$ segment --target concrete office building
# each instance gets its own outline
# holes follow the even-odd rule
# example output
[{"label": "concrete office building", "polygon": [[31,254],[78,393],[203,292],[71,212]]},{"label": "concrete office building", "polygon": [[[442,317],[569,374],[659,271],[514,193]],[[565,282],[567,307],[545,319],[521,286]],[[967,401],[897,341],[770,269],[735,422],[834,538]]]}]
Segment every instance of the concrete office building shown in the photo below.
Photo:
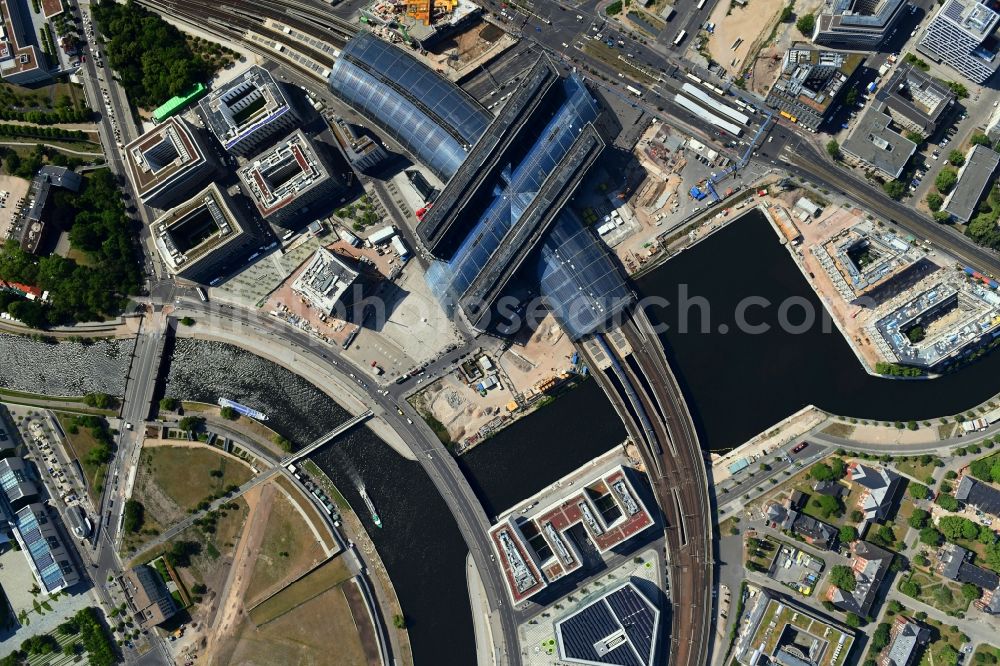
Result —
[{"label": "concrete office building", "polygon": [[779,114],[813,131],[817,130],[824,121],[834,102],[842,92],[864,59],[862,54],[841,52],[817,48],[807,43],[796,43],[785,53],[778,76],[766,99],[767,105],[778,110]]},{"label": "concrete office building", "polygon": [[634,582],[627,581],[608,591],[603,592],[587,605],[555,623],[556,641],[560,663],[586,666],[596,664],[611,666],[654,666],[657,662],[658,627],[660,619],[660,611],[639,588]]},{"label": "concrete office building", "polygon": [[241,255],[248,253],[260,242],[260,238],[237,216],[228,198],[215,184],[211,184],[191,199],[170,210],[151,224],[151,231],[157,248],[168,269],[178,277],[202,283],[212,283],[242,260]]},{"label": "concrete office building", "polygon": [[18,85],[26,85],[48,81],[51,77],[45,55],[37,45],[36,31],[30,17],[23,14],[29,5],[21,0],[0,0],[0,27],[3,33],[3,38],[0,42],[0,76],[5,82]]},{"label": "concrete office building", "polygon": [[51,165],[47,165],[40,168],[32,182],[29,191],[29,199],[33,202],[24,215],[20,240],[22,250],[35,255],[39,250],[49,229],[48,218],[45,213],[52,187],[60,187],[78,193],[82,183],[81,175],[65,167]]},{"label": "concrete office building", "polygon": [[936,61],[947,65],[963,76],[976,83],[983,83],[995,73],[1000,64],[997,54],[994,34],[1000,17],[997,12],[986,5],[972,0],[947,0],[928,25],[917,47],[919,51]]},{"label": "concrete office building", "polygon": [[174,115],[124,147],[124,162],[130,179],[142,202],[152,207],[162,209],[183,200],[210,180],[215,170],[215,165],[203,141],[196,130],[179,116]]},{"label": "concrete office building", "polygon": [[297,130],[238,170],[238,175],[244,186],[244,191],[254,203],[259,214],[268,221],[279,225],[288,223],[298,214],[320,200],[333,198],[345,188],[339,176],[335,176],[315,144],[306,137],[301,130]]},{"label": "concrete office building", "polygon": [[901,63],[887,83],[875,93],[876,105],[881,105],[881,110],[891,117],[893,121],[905,130],[917,132],[926,137],[931,135],[936,129],[944,113],[957,97],[951,89],[918,68],[908,63]]},{"label": "concrete office building", "polygon": [[306,267],[292,283],[292,290],[303,298],[313,307],[325,315],[333,315],[339,303],[346,307],[351,304],[351,299],[344,299],[345,294],[358,278],[359,273],[330,251],[320,247]]},{"label": "concrete office building", "polygon": [[973,145],[966,156],[966,161],[959,170],[957,184],[945,198],[943,209],[955,219],[963,223],[968,223],[975,214],[976,208],[991,184],[1000,164],[1000,154],[985,145]]},{"label": "concrete office building", "polygon": [[300,119],[281,89],[266,69],[254,66],[228,83],[213,91],[198,104],[209,128],[227,151],[239,156],[248,156],[258,152],[277,135],[283,135],[298,126]]},{"label": "concrete office building", "polygon": [[865,220],[857,225],[840,231],[825,242],[810,249],[845,302],[870,307],[883,302],[897,295],[927,274],[936,270],[936,265],[926,259],[921,248],[891,231],[878,229],[872,222]]},{"label": "concrete office building", "polygon": [[140,565],[127,571],[118,579],[132,613],[137,620],[140,628],[144,629],[161,624],[176,614],[177,610],[172,597],[161,577],[152,567],[145,565]]},{"label": "concrete office building", "polygon": [[329,125],[343,154],[352,167],[358,171],[363,173],[373,170],[389,159],[389,153],[383,146],[358,128],[342,118],[338,116],[329,120]]},{"label": "concrete office building", "polygon": [[882,43],[898,24],[900,19],[906,12],[907,2],[903,0],[834,0],[829,11],[820,13],[816,19],[813,37],[814,43],[833,48],[853,50],[876,51]]},{"label": "concrete office building", "polygon": [[841,151],[853,162],[865,168],[871,169],[883,177],[890,180],[899,178],[917,148],[916,144],[908,139],[892,127],[892,118],[877,107],[873,106],[867,109],[847,139],[841,146]]}]

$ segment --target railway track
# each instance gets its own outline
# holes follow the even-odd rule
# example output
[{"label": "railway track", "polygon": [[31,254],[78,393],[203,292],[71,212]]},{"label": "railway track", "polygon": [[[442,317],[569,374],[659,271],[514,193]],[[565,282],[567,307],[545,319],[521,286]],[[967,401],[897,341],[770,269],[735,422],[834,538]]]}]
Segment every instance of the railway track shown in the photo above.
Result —
[{"label": "railway track", "polygon": [[[642,312],[638,311],[618,331],[607,336],[611,344],[605,345],[633,390],[627,395],[620,394],[603,370],[594,373],[619,412],[633,441],[644,444],[639,447],[660,508],[664,515],[668,578],[672,607],[668,663],[680,666],[704,666],[708,662],[711,643],[712,590],[715,585],[711,514],[703,456],[695,429],[682,394],[669,366],[659,341]],[[646,417],[641,424],[636,421],[635,407],[627,404],[637,399]]]}]

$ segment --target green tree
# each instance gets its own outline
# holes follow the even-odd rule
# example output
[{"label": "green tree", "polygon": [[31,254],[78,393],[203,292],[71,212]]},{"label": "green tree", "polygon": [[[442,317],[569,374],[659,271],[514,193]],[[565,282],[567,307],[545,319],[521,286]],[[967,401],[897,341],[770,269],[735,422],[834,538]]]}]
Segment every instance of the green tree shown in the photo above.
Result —
[{"label": "green tree", "polygon": [[929,192],[926,198],[926,202],[929,208],[932,212],[936,212],[940,210],[943,204],[943,198],[938,192]]},{"label": "green tree", "polygon": [[918,146],[922,144],[925,139],[923,135],[917,132],[913,131],[908,131],[904,134],[906,138]]},{"label": "green tree", "polygon": [[106,393],[89,393],[84,396],[84,402],[87,406],[100,409],[109,409],[114,403],[114,398]]},{"label": "green tree", "polygon": [[928,511],[921,509],[914,509],[908,521],[909,526],[914,529],[920,530],[929,525],[930,521],[931,515]]},{"label": "green tree", "polygon": [[179,422],[179,429],[189,432],[193,431],[199,428],[204,424],[205,420],[203,417],[195,416],[184,416]]},{"label": "green tree", "polygon": [[942,224],[947,223],[951,221],[951,215],[947,211],[941,210],[933,213],[932,218],[934,221]]},{"label": "green tree", "polygon": [[815,18],[813,14],[808,13],[799,17],[795,25],[802,35],[811,38],[815,27]]},{"label": "green tree", "polygon": [[960,167],[965,163],[965,157],[963,153],[957,149],[950,151],[948,160],[953,166]]},{"label": "green tree", "polygon": [[189,327],[194,325],[195,321],[191,316],[185,316],[178,321],[183,325]]},{"label": "green tree", "polygon": [[840,516],[843,512],[843,508],[839,499],[835,497],[827,495],[821,495],[817,498],[812,500],[813,504],[824,518],[828,518],[832,515]]},{"label": "green tree", "polygon": [[393,617],[393,623],[394,627],[398,629],[405,629],[407,624],[404,616],[400,614],[395,614]]},{"label": "green tree", "polygon": [[839,533],[839,538],[842,543],[850,543],[856,541],[858,537],[858,533],[856,528],[848,525],[840,528]]},{"label": "green tree", "polygon": [[239,414],[233,407],[229,406],[223,406],[220,411],[220,416],[225,419],[230,420],[236,420],[239,418]]},{"label": "green tree", "polygon": [[835,479],[832,467],[824,463],[816,463],[810,468],[809,473],[811,477],[817,481],[829,481]]},{"label": "green tree", "polygon": [[935,186],[941,194],[947,194],[953,189],[957,181],[957,172],[953,169],[945,167],[941,170],[935,179]]},{"label": "green tree", "polygon": [[945,538],[951,541],[962,540],[972,540],[977,538],[979,534],[979,529],[977,524],[966,518],[959,516],[944,516],[938,520],[938,528]]},{"label": "green tree", "polygon": [[841,157],[841,153],[839,143],[834,139],[830,139],[826,145],[826,149],[831,158],[838,161]]},{"label": "green tree", "polygon": [[982,592],[979,587],[971,583],[964,583],[961,589],[962,595],[968,602],[980,598]]},{"label": "green tree", "polygon": [[845,592],[853,592],[856,588],[857,582],[852,569],[844,565],[835,565],[831,568],[830,577],[830,583]]},{"label": "green tree", "polygon": [[968,91],[964,84],[958,82],[950,81],[945,83],[956,95],[958,98],[963,99],[968,97]]},{"label": "green tree", "polygon": [[951,495],[946,492],[942,492],[937,499],[937,504],[946,510],[954,512],[960,510],[961,506],[957,499],[952,495]]},{"label": "green tree", "polygon": [[845,623],[849,626],[853,628],[859,628],[864,624],[864,620],[858,615],[852,612],[848,612],[845,619]]},{"label": "green tree", "polygon": [[943,535],[938,530],[933,527],[926,527],[920,530],[920,542],[929,546],[938,546],[943,540]]},{"label": "green tree", "polygon": [[887,195],[896,200],[901,199],[906,192],[906,185],[898,180],[891,180],[885,182],[883,185],[883,189]]},{"label": "green tree", "polygon": [[970,143],[974,145],[982,145],[988,147],[992,147],[992,142],[989,137],[983,134],[974,134],[970,139]]},{"label": "green tree", "polygon": [[900,584],[899,588],[902,593],[914,598],[919,598],[921,593],[921,589],[920,585],[910,579],[906,579]]},{"label": "green tree", "polygon": [[870,651],[872,654],[880,652],[889,644],[891,636],[891,624],[883,622],[879,624],[875,631],[872,635]]},{"label": "green tree", "polygon": [[782,8],[779,19],[780,22],[785,23],[790,22],[793,15],[794,7],[794,3],[790,3]]},{"label": "green tree", "polygon": [[123,528],[128,532],[135,534],[140,532],[144,523],[144,505],[140,502],[134,499],[130,499],[125,502],[124,509]]},{"label": "green tree", "polygon": [[178,405],[178,401],[176,399],[168,397],[164,397],[159,401],[159,405],[161,410],[172,411],[176,409]]}]

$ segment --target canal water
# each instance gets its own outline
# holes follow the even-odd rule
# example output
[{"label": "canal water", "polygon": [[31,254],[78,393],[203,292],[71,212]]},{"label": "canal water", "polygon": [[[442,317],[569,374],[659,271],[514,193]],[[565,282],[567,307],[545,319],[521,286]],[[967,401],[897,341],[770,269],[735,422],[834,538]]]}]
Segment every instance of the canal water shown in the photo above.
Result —
[{"label": "canal water", "polygon": [[0,386],[14,390],[56,396],[78,396],[93,392],[100,392],[118,396],[124,393],[126,377],[135,342],[134,338],[122,339],[102,339],[86,344],[76,341],[50,343],[12,334],[0,333]]}]

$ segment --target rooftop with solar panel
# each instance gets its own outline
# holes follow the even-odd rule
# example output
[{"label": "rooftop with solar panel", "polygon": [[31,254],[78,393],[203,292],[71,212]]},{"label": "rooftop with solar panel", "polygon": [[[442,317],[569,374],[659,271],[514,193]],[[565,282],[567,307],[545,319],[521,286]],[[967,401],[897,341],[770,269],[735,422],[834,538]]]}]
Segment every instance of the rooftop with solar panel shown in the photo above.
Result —
[{"label": "rooftop with solar panel", "polygon": [[660,619],[660,612],[635,583],[628,581],[594,599],[587,605],[555,623],[557,648],[560,659],[567,664],[592,664],[622,666],[651,666],[655,663],[657,630]]}]

